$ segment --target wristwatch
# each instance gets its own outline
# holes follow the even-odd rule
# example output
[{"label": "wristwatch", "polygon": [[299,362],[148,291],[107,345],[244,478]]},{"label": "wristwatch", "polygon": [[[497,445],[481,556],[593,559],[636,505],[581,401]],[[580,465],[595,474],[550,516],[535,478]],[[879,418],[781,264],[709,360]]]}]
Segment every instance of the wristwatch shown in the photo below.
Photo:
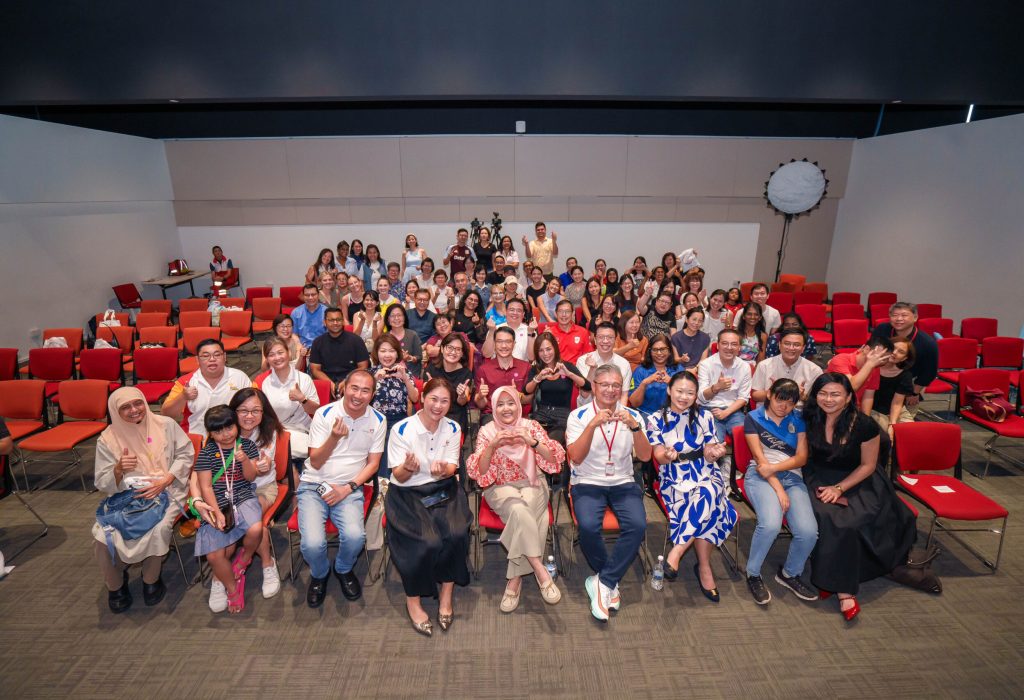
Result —
[{"label": "wristwatch", "polygon": [[350,488],[353,493],[357,491],[360,488],[358,484],[357,485],[354,481],[350,481],[346,483]]}]

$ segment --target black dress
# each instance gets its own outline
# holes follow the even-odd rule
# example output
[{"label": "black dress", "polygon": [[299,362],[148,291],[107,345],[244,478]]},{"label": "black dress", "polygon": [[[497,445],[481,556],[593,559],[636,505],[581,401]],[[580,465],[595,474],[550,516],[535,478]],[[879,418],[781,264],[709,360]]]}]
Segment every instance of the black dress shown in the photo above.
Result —
[{"label": "black dress", "polygon": [[860,465],[862,444],[878,436],[880,431],[877,422],[857,412],[857,418],[846,444],[833,459],[829,460],[827,451],[811,445],[808,463],[803,469],[803,478],[808,488],[819,531],[818,540],[811,556],[813,584],[824,591],[856,594],[861,583],[887,574],[897,566],[905,563],[916,536],[916,522],[912,513],[897,496],[892,484],[881,468],[876,468],[869,477],[844,493],[849,505],[825,504],[815,497],[818,486],[833,486],[847,476]]}]

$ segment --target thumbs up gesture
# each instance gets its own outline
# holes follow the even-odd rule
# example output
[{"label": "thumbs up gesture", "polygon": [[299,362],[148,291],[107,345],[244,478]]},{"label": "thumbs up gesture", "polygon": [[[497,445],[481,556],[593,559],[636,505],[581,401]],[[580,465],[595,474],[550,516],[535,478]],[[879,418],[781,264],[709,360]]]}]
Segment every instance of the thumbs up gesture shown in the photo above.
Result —
[{"label": "thumbs up gesture", "polygon": [[521,241],[522,239],[522,243],[524,247],[525,246],[528,244],[528,240],[526,236],[527,235],[523,235]]},{"label": "thumbs up gesture", "polygon": [[481,398],[486,400],[489,394],[489,388],[485,381],[481,381],[478,393]]},{"label": "thumbs up gesture", "polygon": [[195,387],[190,385],[185,388],[184,393],[185,396],[188,401],[194,401],[198,396],[198,389]]},{"label": "thumbs up gesture", "polygon": [[293,401],[300,402],[305,399],[305,395],[300,388],[299,384],[297,381],[294,386],[289,391],[288,395],[289,399]]},{"label": "thumbs up gesture", "polygon": [[128,448],[124,448],[120,461],[122,471],[132,471],[136,469],[138,465],[138,460],[137,456],[129,452]]}]

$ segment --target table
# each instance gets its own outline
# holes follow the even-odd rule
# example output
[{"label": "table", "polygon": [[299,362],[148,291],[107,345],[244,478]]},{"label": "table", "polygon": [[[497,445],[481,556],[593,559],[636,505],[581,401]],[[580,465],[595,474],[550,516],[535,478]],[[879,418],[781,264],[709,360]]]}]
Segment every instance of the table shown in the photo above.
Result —
[{"label": "table", "polygon": [[184,284],[189,284],[192,296],[195,296],[193,281],[199,278],[210,275],[211,271],[194,271],[187,274],[177,275],[172,275],[150,279],[143,281],[143,285],[152,285],[159,286],[162,292],[163,298],[167,299],[167,289]]}]

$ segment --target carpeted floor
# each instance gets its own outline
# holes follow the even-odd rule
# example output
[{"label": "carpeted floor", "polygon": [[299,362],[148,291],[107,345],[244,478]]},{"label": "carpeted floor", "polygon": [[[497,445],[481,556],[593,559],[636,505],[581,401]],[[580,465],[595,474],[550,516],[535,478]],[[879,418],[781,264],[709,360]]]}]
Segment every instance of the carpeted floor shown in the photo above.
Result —
[{"label": "carpeted floor", "polygon": [[[253,567],[242,615],[212,614],[206,604],[208,589],[198,585],[186,590],[172,554],[164,566],[168,597],[154,609],[143,606],[138,568],[132,570],[133,609],[120,616],[111,615],[92,550],[90,528],[100,494],[84,494],[75,475],[51,488],[26,497],[50,525],[50,533],[14,560],[15,570],[0,583],[0,695],[10,698],[57,697],[305,697],[699,697],[1019,697],[1024,644],[1024,617],[1019,612],[1024,550],[1017,523],[1012,516],[999,571],[994,575],[945,534],[938,537],[944,552],[935,565],[946,589],[938,598],[879,579],[861,587],[863,613],[851,626],[844,622],[834,600],[803,603],[770,580],[789,542],[780,538],[763,569],[774,598],[767,608],[755,605],[741,577],[731,579],[720,556],[713,560],[723,601],[717,606],[703,598],[692,575],[692,553],[683,560],[680,579],[654,592],[635,565],[622,584],[623,608],[605,625],[591,618],[582,579],[590,573],[579,552],[573,573],[557,580],[565,596],[557,606],[545,606],[532,582],[526,582],[521,607],[509,616],[498,612],[505,570],[502,548],[487,546],[479,578],[456,592],[454,627],[429,639],[417,635],[407,622],[401,585],[393,568],[384,582],[365,586],[363,600],[349,604],[331,579],[326,604],[316,611],[304,605],[309,569],[303,566],[295,583],[288,582],[287,534],[281,524],[273,532],[284,586],[270,601],[260,597],[258,566]],[[966,481],[1016,513],[1024,504],[1024,474],[996,466],[985,481],[966,474]],[[0,548],[12,553],[40,528],[15,497],[0,501]],[[965,466],[976,471],[984,464],[983,433],[965,425]],[[648,499],[649,540],[656,555],[665,534],[664,521]],[[754,525],[750,512],[741,507],[741,562]],[[997,537],[971,533],[970,540],[994,554]],[[922,511],[919,543],[923,543],[929,521]],[[32,472],[37,481],[47,468],[41,463]],[[361,559],[356,572],[364,577],[367,563]],[[562,524],[563,549],[569,530]],[[425,606],[434,616],[436,601]],[[91,467],[91,446],[84,462]]]}]

